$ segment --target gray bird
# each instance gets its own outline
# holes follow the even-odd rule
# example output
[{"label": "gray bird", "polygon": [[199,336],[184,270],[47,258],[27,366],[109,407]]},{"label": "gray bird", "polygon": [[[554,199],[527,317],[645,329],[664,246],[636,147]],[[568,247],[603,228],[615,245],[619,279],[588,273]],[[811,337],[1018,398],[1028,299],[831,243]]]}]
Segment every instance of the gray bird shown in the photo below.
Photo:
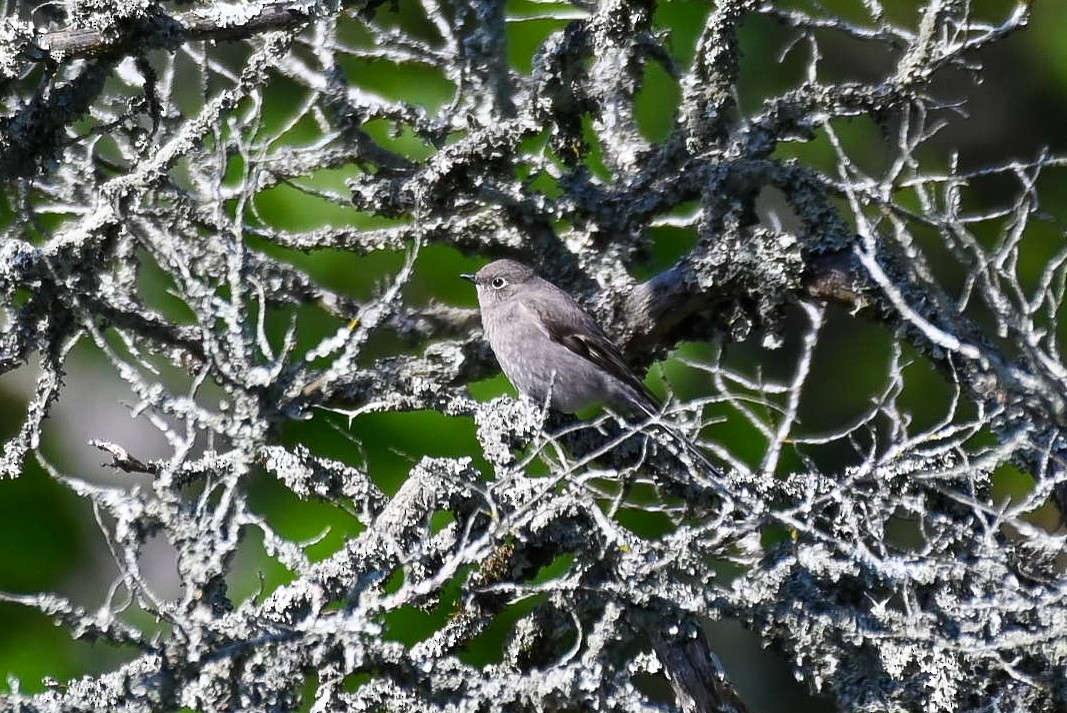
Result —
[{"label": "gray bird", "polygon": [[[654,417],[660,410],[657,399],[627,365],[619,349],[595,321],[570,295],[537,275],[530,267],[512,260],[502,259],[487,264],[476,273],[460,275],[476,285],[484,333],[505,375],[519,392],[541,403],[550,397],[549,404],[557,410],[571,413],[599,403],[622,416]],[[719,472],[683,435],[661,422],[660,428],[711,471]]]},{"label": "gray bird", "polygon": [[653,415],[659,410],[656,398],[628,367],[618,348],[588,313],[567,293],[540,277],[530,267],[515,261],[503,259],[487,264],[476,273],[460,275],[476,284],[484,333],[504,373],[519,392],[543,403],[551,395],[550,406],[561,411],[571,413],[595,404],[601,404],[624,416]]}]

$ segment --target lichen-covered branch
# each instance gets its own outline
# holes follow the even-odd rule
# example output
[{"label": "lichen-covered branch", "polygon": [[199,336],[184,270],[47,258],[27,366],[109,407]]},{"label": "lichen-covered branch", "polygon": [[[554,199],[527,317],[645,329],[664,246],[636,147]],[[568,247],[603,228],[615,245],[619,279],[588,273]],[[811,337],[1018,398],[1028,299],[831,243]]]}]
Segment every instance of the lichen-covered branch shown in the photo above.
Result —
[{"label": "lichen-covered branch", "polygon": [[[86,505],[111,568],[111,585],[69,596],[50,591],[0,591],[0,603],[37,610],[71,637],[110,644],[125,657],[110,670],[47,685],[9,675],[0,707],[21,710],[477,710],[742,711],[755,708],[737,691],[709,621],[740,622],[842,711],[1063,710],[1067,637],[1061,513],[1067,512],[1067,366],[1062,355],[1067,259],[1057,188],[1067,161],[1050,153],[970,170],[932,150],[968,98],[948,94],[946,76],[983,76],[978,53],[1027,28],[1033,9],[1026,1],[988,17],[969,2],[927,0],[909,25],[874,0],[839,18],[819,4],[726,0],[699,10],[636,0],[525,5],[490,1],[220,3],[191,9],[179,2],[75,2],[12,11],[0,27],[0,180],[5,185],[0,252],[0,374],[31,373],[34,388],[2,448],[0,490],[14,478],[45,477]],[[606,414],[565,417],[512,397],[481,398],[497,368],[452,266],[501,257],[523,259],[589,305],[637,368],[656,363],[667,393],[662,414],[635,424]],[[134,418],[157,431],[164,449],[96,432],[90,445],[116,480],[49,448],[54,414],[80,358],[91,358]],[[174,591],[153,576],[161,542],[173,553]],[[723,470],[710,473],[667,433],[683,433]],[[866,52],[865,72],[827,59],[845,46]],[[321,519],[308,537],[291,513],[307,508]],[[879,343],[840,346],[842,324]]]}]

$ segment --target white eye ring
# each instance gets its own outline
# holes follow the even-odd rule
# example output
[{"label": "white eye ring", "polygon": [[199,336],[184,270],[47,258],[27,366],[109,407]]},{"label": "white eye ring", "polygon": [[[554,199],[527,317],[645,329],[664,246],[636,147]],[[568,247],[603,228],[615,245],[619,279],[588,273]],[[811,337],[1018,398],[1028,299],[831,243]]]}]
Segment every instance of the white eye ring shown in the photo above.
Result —
[{"label": "white eye ring", "polygon": [[493,279],[491,283],[492,287],[496,289],[500,289],[504,287],[508,282],[502,277],[498,277]]}]

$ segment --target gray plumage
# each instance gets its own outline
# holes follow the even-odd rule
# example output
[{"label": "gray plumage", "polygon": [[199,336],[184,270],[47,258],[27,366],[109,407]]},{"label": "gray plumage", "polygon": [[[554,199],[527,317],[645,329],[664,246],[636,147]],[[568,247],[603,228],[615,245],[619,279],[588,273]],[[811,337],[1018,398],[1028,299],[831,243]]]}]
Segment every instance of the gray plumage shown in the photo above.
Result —
[{"label": "gray plumage", "polygon": [[[570,413],[601,403],[621,416],[655,417],[659,410],[658,401],[626,363],[619,349],[588,313],[567,293],[540,277],[529,267],[519,262],[503,259],[487,264],[476,273],[460,275],[476,284],[484,333],[503,371],[515,388],[523,394],[542,403],[547,399],[553,408]],[[701,465],[709,476],[722,477],[721,473],[684,435],[660,421],[656,426]]]},{"label": "gray plumage", "polygon": [[474,274],[461,275],[476,285],[485,335],[504,373],[518,391],[542,403],[551,395],[550,405],[558,410],[571,413],[595,404],[601,404],[624,416],[653,415],[658,411],[658,401],[630,369],[618,348],[594,320],[570,295],[537,275],[530,267],[507,259],[489,263]]}]

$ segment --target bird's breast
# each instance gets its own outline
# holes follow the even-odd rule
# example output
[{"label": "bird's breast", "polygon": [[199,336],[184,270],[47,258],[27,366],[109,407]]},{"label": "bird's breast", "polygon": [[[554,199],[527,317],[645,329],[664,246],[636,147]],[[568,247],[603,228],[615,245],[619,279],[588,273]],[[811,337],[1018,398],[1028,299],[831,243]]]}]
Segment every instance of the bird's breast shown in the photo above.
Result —
[{"label": "bird's breast", "polygon": [[573,412],[604,401],[607,387],[604,374],[596,365],[551,338],[546,330],[538,323],[536,314],[520,307],[503,309],[488,315],[483,327],[487,339],[503,371],[513,386],[521,393],[537,401],[544,401],[551,391],[551,405],[564,412]]}]

